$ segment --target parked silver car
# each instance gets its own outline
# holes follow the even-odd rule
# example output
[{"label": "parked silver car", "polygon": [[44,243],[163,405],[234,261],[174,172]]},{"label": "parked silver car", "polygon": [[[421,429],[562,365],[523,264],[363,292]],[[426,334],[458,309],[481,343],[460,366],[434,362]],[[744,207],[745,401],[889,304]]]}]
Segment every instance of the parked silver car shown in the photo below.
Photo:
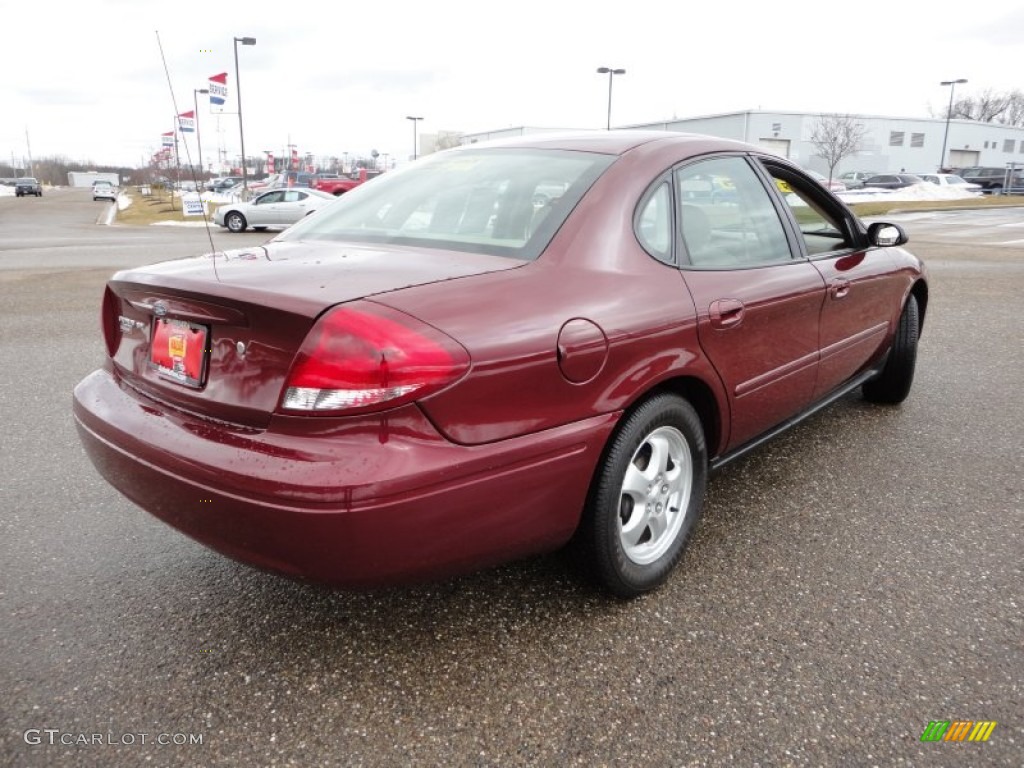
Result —
[{"label": "parked silver car", "polygon": [[864,183],[867,179],[877,175],[877,171],[848,171],[838,176],[838,180],[844,184],[847,189],[858,189],[863,187]]},{"label": "parked silver car", "polygon": [[104,199],[113,201],[117,201],[118,192],[118,188],[114,186],[111,182],[103,180],[98,180],[93,183],[92,188],[92,196],[94,201]]},{"label": "parked silver car", "polygon": [[287,227],[337,199],[332,195],[307,188],[295,189],[275,189],[262,193],[249,203],[231,203],[218,207],[214,214],[214,222],[232,232],[243,232],[249,227],[260,230],[270,227],[282,228]]}]

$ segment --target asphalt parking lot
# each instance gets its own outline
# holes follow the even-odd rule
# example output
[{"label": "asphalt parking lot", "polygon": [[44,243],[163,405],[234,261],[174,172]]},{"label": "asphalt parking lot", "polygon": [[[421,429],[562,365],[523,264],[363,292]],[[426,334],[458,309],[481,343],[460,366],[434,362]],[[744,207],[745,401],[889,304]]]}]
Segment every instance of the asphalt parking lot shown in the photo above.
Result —
[{"label": "asphalt parking lot", "polygon": [[[1024,481],[1024,407],[1024,209],[897,215],[931,272],[931,298],[913,393],[895,410],[850,396],[712,478],[703,520],[678,571],[662,590],[630,603],[609,600],[589,586],[558,553],[444,583],[354,595],[288,581],[223,559],[141,512],[99,479],[79,445],[71,417],[71,390],[103,357],[97,318],[103,283],[114,269],[209,250],[203,229],[101,227],[94,224],[105,204],[66,189],[35,198],[0,198],[0,385],[4,446],[0,459],[0,764],[20,766],[256,765],[589,766],[867,766],[1020,765],[1024,739]],[[921,733],[932,720],[997,721],[986,743],[921,743]],[[267,235],[218,232],[212,234],[217,248],[262,242]]]}]

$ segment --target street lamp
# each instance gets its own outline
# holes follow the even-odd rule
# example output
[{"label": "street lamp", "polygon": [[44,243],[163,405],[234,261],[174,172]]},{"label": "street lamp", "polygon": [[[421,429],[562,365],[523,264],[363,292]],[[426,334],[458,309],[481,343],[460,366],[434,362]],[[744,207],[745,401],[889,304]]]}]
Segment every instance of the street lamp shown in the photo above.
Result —
[{"label": "street lamp", "polygon": [[418,155],[417,150],[418,128],[418,121],[424,119],[423,117],[411,116],[406,116],[406,119],[413,122],[414,153],[413,160],[416,160]]},{"label": "street lamp", "polygon": [[193,89],[194,95],[195,117],[196,130],[198,151],[199,155],[200,173],[204,173],[203,156],[202,158],[200,131],[199,116],[199,111],[197,98],[198,94],[209,94],[209,89]]},{"label": "street lamp", "polygon": [[236,89],[238,93],[238,111],[241,147],[242,159],[241,163],[242,167],[243,183],[243,198],[247,199],[248,195],[246,161],[244,143],[244,137],[242,113],[242,105],[240,89],[239,67],[238,62],[238,43],[248,46],[255,45],[256,41],[253,37],[234,37],[234,56],[236,71]]},{"label": "street lamp", "polygon": [[950,86],[950,95],[945,127],[945,131],[939,170],[942,171],[946,166],[946,150],[955,89],[955,84],[964,84],[968,82],[965,78],[940,82],[940,86]]},{"label": "street lamp", "polygon": [[626,69],[604,67],[600,67],[595,71],[600,74],[608,74],[608,94],[607,123],[606,128],[610,131],[611,104],[612,102],[612,84],[614,75],[621,75],[626,73]]}]

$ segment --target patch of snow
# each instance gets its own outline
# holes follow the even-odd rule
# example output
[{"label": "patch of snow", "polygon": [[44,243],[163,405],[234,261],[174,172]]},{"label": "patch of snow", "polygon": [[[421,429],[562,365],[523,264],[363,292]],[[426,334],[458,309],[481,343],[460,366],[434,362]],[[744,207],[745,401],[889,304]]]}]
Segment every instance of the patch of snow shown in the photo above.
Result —
[{"label": "patch of snow", "polygon": [[975,198],[980,196],[980,192],[959,190],[952,187],[944,187],[926,182],[921,184],[916,184],[905,188],[892,190],[869,188],[854,189],[836,193],[838,197],[847,203],[875,202],[943,201]]},{"label": "patch of snow", "polygon": [[14,187],[5,185],[0,185],[0,196],[15,196],[15,191]]}]

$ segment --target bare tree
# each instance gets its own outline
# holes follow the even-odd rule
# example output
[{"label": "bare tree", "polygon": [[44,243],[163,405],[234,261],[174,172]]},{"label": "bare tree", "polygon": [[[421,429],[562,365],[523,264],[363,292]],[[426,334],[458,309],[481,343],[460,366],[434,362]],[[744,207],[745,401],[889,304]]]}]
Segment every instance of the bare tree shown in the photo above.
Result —
[{"label": "bare tree", "polygon": [[439,131],[435,143],[435,147],[437,151],[460,146],[462,137],[461,132],[449,131]]},{"label": "bare tree", "polygon": [[945,104],[937,114],[934,110],[930,110],[933,115],[943,118],[971,120],[981,122],[990,122],[1019,127],[1024,126],[1024,92],[1016,90],[1005,93],[999,93],[988,89],[975,96],[963,96],[955,100],[951,108]]},{"label": "bare tree", "polygon": [[1019,127],[1024,127],[1024,92],[1018,90],[1014,90],[1007,95],[1007,107],[1002,117],[1002,122],[1007,125]]},{"label": "bare tree", "polygon": [[816,150],[816,154],[824,159],[829,168],[828,181],[832,181],[834,170],[843,159],[859,152],[866,132],[866,127],[849,115],[820,115],[811,135],[810,141]]}]

